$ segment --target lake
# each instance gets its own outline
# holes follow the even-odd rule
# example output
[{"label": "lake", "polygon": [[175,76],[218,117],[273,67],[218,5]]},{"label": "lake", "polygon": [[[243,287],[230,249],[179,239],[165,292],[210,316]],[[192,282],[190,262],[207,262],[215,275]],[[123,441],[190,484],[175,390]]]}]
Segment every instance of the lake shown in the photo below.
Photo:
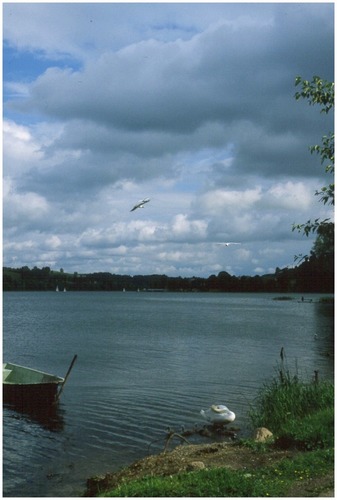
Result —
[{"label": "lake", "polygon": [[[168,426],[180,433],[183,425],[187,429],[205,424],[199,412],[213,404],[226,404],[236,415],[235,426],[239,428],[238,437],[250,435],[248,411],[263,383],[278,374],[280,351],[284,347],[286,367],[306,380],[312,379],[316,369],[322,379],[334,380],[334,310],[332,305],[318,303],[320,295],[304,295],[313,302],[300,302],[301,297],[293,296],[294,300],[275,300],[272,294],[227,294],[132,292],[9,292],[3,294],[3,360],[64,376],[75,353],[79,356],[66,383],[57,411],[50,415],[21,414],[5,406],[3,414],[3,495],[9,497],[65,497],[82,495],[88,477],[113,471],[143,457],[163,450]],[[207,438],[198,435],[190,442],[207,442]]]}]

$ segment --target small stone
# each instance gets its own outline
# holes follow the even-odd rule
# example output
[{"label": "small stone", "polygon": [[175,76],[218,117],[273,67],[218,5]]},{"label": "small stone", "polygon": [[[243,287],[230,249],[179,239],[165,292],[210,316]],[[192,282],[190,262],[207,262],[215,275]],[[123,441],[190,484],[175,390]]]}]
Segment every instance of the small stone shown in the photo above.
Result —
[{"label": "small stone", "polygon": [[187,471],[192,471],[201,470],[206,468],[204,462],[200,461],[194,461],[190,463],[186,468]]},{"label": "small stone", "polygon": [[259,427],[261,428],[257,428],[254,433],[254,437],[253,437],[256,442],[260,442],[262,443],[273,438],[273,435],[271,431],[264,427]]}]

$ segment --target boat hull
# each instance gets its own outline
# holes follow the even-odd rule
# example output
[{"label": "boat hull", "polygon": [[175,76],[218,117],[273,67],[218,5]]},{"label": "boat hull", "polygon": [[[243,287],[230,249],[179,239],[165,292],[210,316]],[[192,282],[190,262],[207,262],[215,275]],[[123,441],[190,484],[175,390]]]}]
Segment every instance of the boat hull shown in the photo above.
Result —
[{"label": "boat hull", "polygon": [[63,383],[64,379],[59,377],[35,370],[17,365],[7,363],[3,365],[3,403],[12,405],[19,409],[33,408],[37,409],[44,408],[53,404],[56,400],[58,394],[59,388]]},{"label": "boat hull", "polygon": [[3,403],[18,406],[25,406],[42,407],[50,405],[55,401],[58,391],[58,384],[31,384],[15,385],[3,384]]}]

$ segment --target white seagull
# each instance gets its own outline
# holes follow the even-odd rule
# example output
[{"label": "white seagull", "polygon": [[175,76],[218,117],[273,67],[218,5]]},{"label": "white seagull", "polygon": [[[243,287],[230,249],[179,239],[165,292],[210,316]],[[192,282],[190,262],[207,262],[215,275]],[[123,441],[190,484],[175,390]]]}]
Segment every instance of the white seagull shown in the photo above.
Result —
[{"label": "white seagull", "polygon": [[236,242],[225,242],[221,243],[215,243],[218,245],[226,246],[235,245],[239,245],[242,243]]},{"label": "white seagull", "polygon": [[139,208],[144,208],[144,204],[149,202],[151,200],[148,198],[144,198],[146,199],[141,200],[130,210],[131,212]]},{"label": "white seagull", "polygon": [[212,405],[209,409],[205,410],[201,410],[200,413],[207,421],[214,425],[225,425],[229,423],[234,421],[236,416],[234,412],[230,411],[225,405]]}]

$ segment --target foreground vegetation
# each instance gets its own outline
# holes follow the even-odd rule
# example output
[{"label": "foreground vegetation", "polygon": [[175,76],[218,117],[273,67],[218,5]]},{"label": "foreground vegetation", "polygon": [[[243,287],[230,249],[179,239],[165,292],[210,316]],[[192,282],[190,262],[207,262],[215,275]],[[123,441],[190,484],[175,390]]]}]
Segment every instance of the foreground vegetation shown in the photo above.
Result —
[{"label": "foreground vegetation", "polygon": [[299,381],[297,375],[291,376],[281,364],[278,379],[274,379],[262,389],[258,397],[256,408],[251,410],[250,415],[254,427],[264,426],[271,430],[276,436],[275,446],[285,448],[295,447],[300,450],[312,450],[332,447],[334,443],[334,388],[332,384],[326,381],[319,382],[317,377],[312,383],[306,384]]},{"label": "foreground vegetation", "polygon": [[[273,439],[264,443],[257,443],[252,440],[246,440],[235,445],[239,454],[242,447],[253,449],[256,454],[265,454],[276,449],[287,449],[292,451],[292,455],[281,460],[273,461],[267,466],[257,467],[253,465],[234,470],[225,466],[165,476],[153,476],[123,483],[112,489],[101,492],[100,496],[113,497],[260,497],[301,496],[317,496],[322,490],[333,489],[334,451],[334,388],[332,383],[316,380],[310,383],[305,383],[298,380],[297,376],[291,376],[284,368],[282,359],[279,376],[263,387],[250,414],[253,426],[265,426],[273,432]],[[297,494],[292,494],[294,487]],[[305,486],[305,493],[301,490]]]},{"label": "foreground vegetation", "polygon": [[[189,472],[167,477],[150,477],[124,484],[113,490],[101,494],[102,497],[267,497],[278,497],[287,495],[293,483],[297,481],[302,481],[329,473],[333,469],[334,453],[332,449],[320,450],[305,454],[300,454],[292,460],[285,459],[270,467],[254,468],[242,470],[234,470],[223,468],[219,468],[194,472]],[[321,493],[313,488],[311,496]]]}]

